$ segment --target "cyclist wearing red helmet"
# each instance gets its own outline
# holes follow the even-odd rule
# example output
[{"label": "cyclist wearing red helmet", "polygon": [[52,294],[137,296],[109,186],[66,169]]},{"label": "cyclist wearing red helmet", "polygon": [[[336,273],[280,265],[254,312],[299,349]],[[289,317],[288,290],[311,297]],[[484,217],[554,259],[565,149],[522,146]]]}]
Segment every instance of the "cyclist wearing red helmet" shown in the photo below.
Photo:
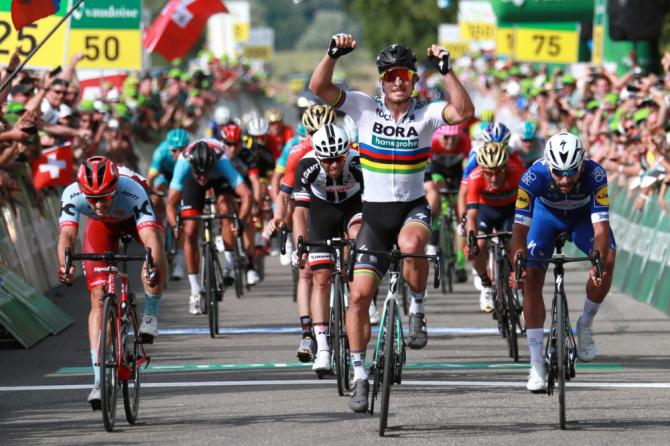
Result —
[{"label": "cyclist wearing red helmet", "polygon": [[[60,232],[58,244],[59,278],[62,283],[71,284],[74,279],[74,265],[69,272],[64,270],[64,253],[66,248],[75,248],[80,215],[88,216],[83,245],[83,253],[101,253],[107,251],[117,251],[121,234],[128,233],[145,246],[151,248],[156,267],[143,274],[145,295],[144,312],[140,332],[145,342],[151,342],[158,334],[157,313],[168,265],[164,253],[164,229],[155,214],[145,188],[136,178],[140,176],[131,171],[132,175],[120,174],[116,165],[104,156],[95,156],[86,160],[80,167],[77,180],[62,191],[61,212],[59,220]],[[95,366],[102,319],[102,298],[107,277],[106,272],[95,269],[107,266],[104,262],[84,261],[84,269],[91,300],[91,309],[88,320],[89,344],[95,377],[94,386],[87,400],[93,403],[100,399],[99,368]]]}]

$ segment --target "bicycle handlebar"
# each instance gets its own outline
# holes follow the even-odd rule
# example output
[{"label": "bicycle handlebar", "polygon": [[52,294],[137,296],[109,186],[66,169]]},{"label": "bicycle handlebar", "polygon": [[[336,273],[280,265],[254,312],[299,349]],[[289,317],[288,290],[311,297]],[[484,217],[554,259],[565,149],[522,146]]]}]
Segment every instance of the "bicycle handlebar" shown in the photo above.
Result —
[{"label": "bicycle handlebar", "polygon": [[281,228],[280,229],[280,251],[282,255],[286,255],[286,245],[288,238],[289,230],[288,232],[288,227],[286,224],[282,224]]},{"label": "bicycle handlebar", "polygon": [[85,253],[73,254],[71,248],[66,248],[64,252],[65,256],[65,271],[69,272],[72,266],[74,260],[84,260],[103,261],[111,265],[118,262],[137,261],[145,261],[147,264],[147,269],[154,269],[154,263],[151,248],[147,247],[144,255],[136,255],[120,254],[109,251],[105,251],[104,253]]},{"label": "bicycle handlebar", "polygon": [[441,279],[441,274],[440,276],[442,251],[440,247],[437,248],[436,254],[433,255],[402,253],[399,249],[395,248],[390,251],[373,250],[356,248],[355,243],[352,247],[352,251],[349,259],[349,263],[347,269],[347,276],[349,281],[353,281],[353,274],[355,259],[358,254],[371,254],[390,257],[392,262],[401,260],[405,258],[421,258],[434,261],[434,287],[435,289],[439,288]]},{"label": "bicycle handlebar", "polygon": [[555,255],[550,258],[534,258],[526,259],[521,252],[518,252],[515,259],[515,277],[517,282],[521,279],[522,273],[526,266],[528,260],[536,262],[545,263],[561,264],[589,261],[596,270],[596,277],[599,281],[602,280],[602,259],[599,251],[595,250],[590,256],[578,257],[567,257],[560,255]]},{"label": "bicycle handlebar", "polygon": [[470,251],[473,255],[477,255],[479,251],[479,248],[477,244],[477,240],[498,238],[502,240],[510,239],[512,236],[512,231],[504,231],[486,234],[477,235],[472,230],[468,235],[468,244]]},{"label": "bicycle handlebar", "polygon": [[177,214],[176,219],[176,227],[177,237],[181,231],[182,222],[186,220],[191,220],[208,221],[220,219],[228,219],[233,221],[239,231],[243,230],[242,229],[242,223],[237,214],[215,214],[208,213],[204,214],[188,216],[182,216],[181,214]]}]

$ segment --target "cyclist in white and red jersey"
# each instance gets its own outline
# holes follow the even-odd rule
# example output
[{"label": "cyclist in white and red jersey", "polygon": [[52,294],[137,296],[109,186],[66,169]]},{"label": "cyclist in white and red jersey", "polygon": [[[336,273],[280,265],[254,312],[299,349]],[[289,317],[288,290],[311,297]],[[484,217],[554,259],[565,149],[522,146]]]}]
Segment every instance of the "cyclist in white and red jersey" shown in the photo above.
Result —
[{"label": "cyclist in white and red jersey", "polygon": [[[167,271],[167,262],[164,252],[164,229],[160,220],[156,216],[147,193],[147,187],[142,176],[127,168],[120,168],[104,156],[95,156],[88,159],[81,165],[76,181],[64,189],[61,200],[61,212],[59,220],[60,232],[58,243],[59,278],[62,283],[71,284],[74,279],[74,265],[70,271],[65,271],[65,249],[75,247],[81,214],[88,218],[84,235],[83,253],[102,253],[106,251],[117,251],[120,237],[125,233],[129,234],[145,246],[152,249],[152,254],[156,267],[143,276],[145,293],[144,310],[140,332],[144,342],[151,342],[158,334],[157,313]],[[88,320],[88,329],[90,352],[94,373],[94,385],[87,400],[95,409],[100,403],[100,369],[94,365],[98,362],[98,348],[102,319],[102,299],[107,278],[104,261],[84,261],[84,270],[91,301],[91,308]]]},{"label": "cyclist in white and red jersey", "polygon": [[[440,125],[460,123],[473,115],[474,107],[466,91],[452,71],[448,51],[434,44],[426,51],[433,64],[443,75],[450,102],[419,103],[411,96],[417,77],[416,57],[410,49],[400,44],[394,44],[381,51],[376,59],[383,96],[375,99],[359,91],[345,91],[333,84],[332,79],[337,58],[354,50],[357,44],[350,34],[336,34],[331,40],[327,53],[316,68],[308,86],[317,96],[348,114],[358,124],[360,157],[365,186],[362,225],[356,242],[358,247],[376,250],[389,250],[396,241],[403,253],[423,254],[431,232],[430,210],[424,196],[424,173],[430,152],[432,134]],[[369,305],[390,262],[387,257],[362,255],[357,257],[354,280],[351,285],[350,304],[347,314],[347,330],[354,368],[354,391],[349,401],[350,408],[357,412],[367,412],[369,387],[365,365],[365,351],[370,338]],[[428,340],[423,306],[428,273],[428,262],[424,259],[405,259],[403,273],[411,291],[409,347],[415,349],[424,347]]]}]

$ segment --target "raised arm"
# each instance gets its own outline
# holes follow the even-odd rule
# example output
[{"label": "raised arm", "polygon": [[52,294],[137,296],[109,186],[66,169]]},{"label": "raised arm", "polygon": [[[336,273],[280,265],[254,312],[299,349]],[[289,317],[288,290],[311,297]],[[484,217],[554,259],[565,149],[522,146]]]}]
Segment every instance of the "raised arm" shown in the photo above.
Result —
[{"label": "raised arm", "polygon": [[428,58],[434,66],[444,77],[445,86],[448,94],[449,102],[445,109],[445,113],[444,117],[449,124],[456,124],[470,119],[474,114],[474,106],[469,95],[451,68],[451,61],[448,51],[434,43],[427,51]]},{"label": "raised arm", "polygon": [[333,104],[337,101],[340,91],[338,87],[334,85],[332,81],[333,73],[337,58],[354,50],[356,46],[356,42],[350,34],[338,34],[332,37],[328,50],[314,71],[310,80],[309,89],[315,94],[329,104]]}]

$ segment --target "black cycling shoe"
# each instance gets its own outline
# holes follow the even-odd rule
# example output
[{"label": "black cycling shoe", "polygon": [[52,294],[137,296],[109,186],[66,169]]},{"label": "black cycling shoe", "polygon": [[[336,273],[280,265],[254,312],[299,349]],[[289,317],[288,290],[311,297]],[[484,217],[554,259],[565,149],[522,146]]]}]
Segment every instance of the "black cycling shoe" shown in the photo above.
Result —
[{"label": "black cycling shoe", "polygon": [[463,283],[467,282],[467,274],[466,270],[462,268],[463,269],[458,269],[455,271],[456,275],[456,282],[459,283]]},{"label": "black cycling shoe", "polygon": [[355,381],[351,396],[348,403],[351,410],[358,413],[365,413],[368,409],[368,405],[369,383],[367,379],[360,379]]},{"label": "black cycling shoe", "polygon": [[427,343],[428,337],[426,325],[426,321],[424,313],[416,313],[414,314],[410,314],[409,319],[409,340],[407,344],[411,349],[421,349],[425,347]]}]

